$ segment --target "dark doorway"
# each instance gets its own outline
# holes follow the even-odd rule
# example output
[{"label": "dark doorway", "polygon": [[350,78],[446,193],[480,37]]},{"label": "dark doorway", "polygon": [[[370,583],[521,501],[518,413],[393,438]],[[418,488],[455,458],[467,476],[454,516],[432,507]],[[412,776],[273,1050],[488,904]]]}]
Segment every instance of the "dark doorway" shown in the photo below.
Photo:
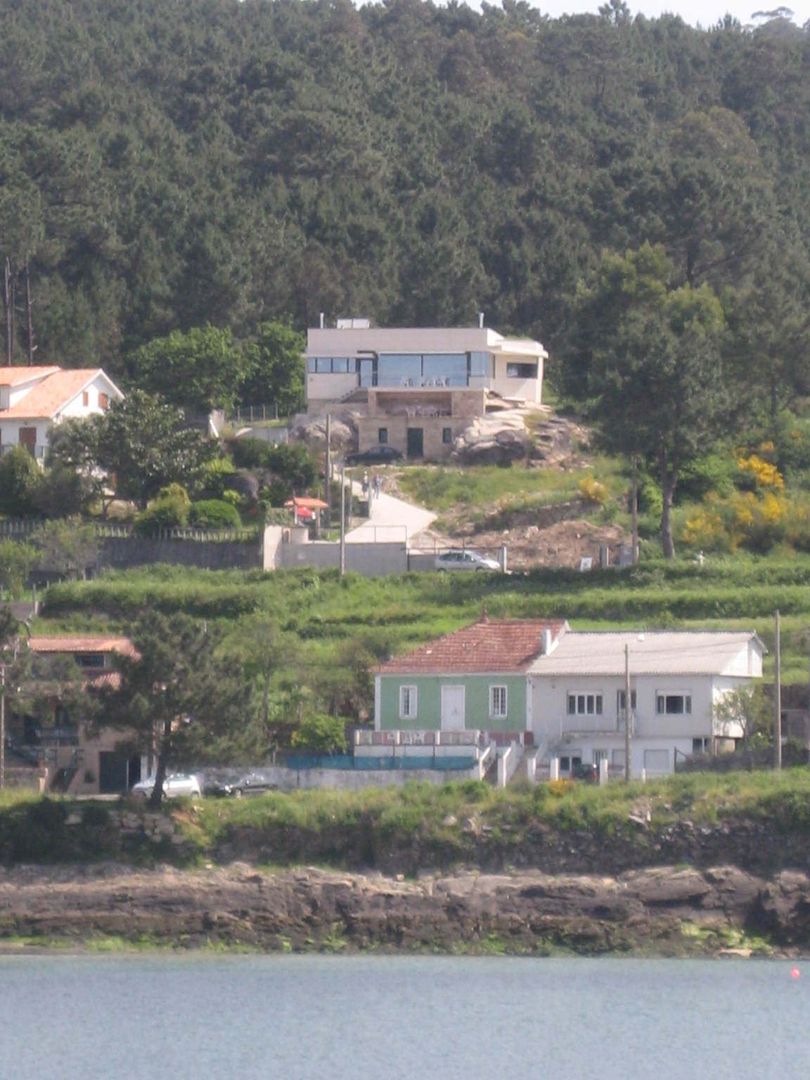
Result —
[{"label": "dark doorway", "polygon": [[101,751],[99,755],[99,793],[104,794],[123,793],[141,779],[141,759],[137,755],[129,757],[125,754],[109,751]]},{"label": "dark doorway", "polygon": [[407,458],[423,458],[423,429],[419,428],[407,428]]}]

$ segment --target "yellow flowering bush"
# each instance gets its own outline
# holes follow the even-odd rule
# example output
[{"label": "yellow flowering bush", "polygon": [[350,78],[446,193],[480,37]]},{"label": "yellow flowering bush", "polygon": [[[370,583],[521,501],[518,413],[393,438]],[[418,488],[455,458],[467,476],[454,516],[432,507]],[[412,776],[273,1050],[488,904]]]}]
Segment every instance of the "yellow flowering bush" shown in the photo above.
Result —
[{"label": "yellow flowering bush", "polygon": [[578,483],[578,490],[581,497],[587,501],[595,503],[603,506],[606,502],[608,493],[606,486],[591,476],[586,476]]},{"label": "yellow flowering bush", "polygon": [[[784,490],[784,480],[776,465],[758,454],[751,454],[747,457],[738,457],[737,466],[742,479],[752,484],[756,490]],[[769,447],[772,452],[773,446],[772,444],[763,444],[762,448]]]}]

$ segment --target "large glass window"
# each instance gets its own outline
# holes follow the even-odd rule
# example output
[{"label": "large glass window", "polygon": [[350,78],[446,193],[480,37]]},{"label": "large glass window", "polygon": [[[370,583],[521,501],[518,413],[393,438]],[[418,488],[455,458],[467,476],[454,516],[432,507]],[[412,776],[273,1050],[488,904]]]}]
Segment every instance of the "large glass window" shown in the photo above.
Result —
[{"label": "large glass window", "polygon": [[468,369],[467,362],[467,354],[425,354],[423,358],[423,369],[424,385],[431,386],[466,386]]},{"label": "large glass window", "polygon": [[382,386],[421,386],[422,372],[422,359],[420,354],[380,354],[378,361],[378,384]]},{"label": "large glass window", "polygon": [[311,373],[350,373],[356,371],[356,362],[354,358],[344,357],[309,357],[307,360],[307,370]]},{"label": "large glass window", "polygon": [[479,351],[469,353],[469,372],[471,376],[480,377],[489,377],[491,374],[491,354]]}]

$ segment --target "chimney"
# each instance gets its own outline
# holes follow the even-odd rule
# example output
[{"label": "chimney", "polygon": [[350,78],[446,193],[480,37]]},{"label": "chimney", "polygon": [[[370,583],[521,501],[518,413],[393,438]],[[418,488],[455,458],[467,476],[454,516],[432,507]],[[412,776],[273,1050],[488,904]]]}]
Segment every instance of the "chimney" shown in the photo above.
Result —
[{"label": "chimney", "polygon": [[484,328],[484,312],[480,311],[478,314],[478,320],[479,328]]},{"label": "chimney", "polygon": [[322,311],[319,315],[319,326],[322,331],[324,329],[325,319],[325,315]]},{"label": "chimney", "polygon": [[552,635],[551,630],[547,628],[543,628],[541,632],[540,649],[540,655],[547,656],[551,652],[552,642]]}]

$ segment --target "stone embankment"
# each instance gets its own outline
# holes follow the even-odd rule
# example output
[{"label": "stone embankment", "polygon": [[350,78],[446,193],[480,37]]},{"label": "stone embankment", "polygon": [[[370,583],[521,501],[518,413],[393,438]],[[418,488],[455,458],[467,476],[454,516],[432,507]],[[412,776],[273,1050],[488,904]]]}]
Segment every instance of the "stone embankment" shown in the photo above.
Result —
[{"label": "stone embankment", "polygon": [[44,944],[113,936],[135,942],[193,947],[210,945],[270,949],[380,949],[430,951],[496,951],[543,954],[563,949],[588,954],[632,952],[665,955],[745,953],[763,941],[778,951],[799,952],[810,943],[810,878],[804,872],[782,871],[768,880],[727,865],[703,869],[663,867],[630,871],[617,876],[549,875],[538,872],[487,874],[475,872],[421,875],[417,880],[305,868],[268,873],[243,864],[187,872],[167,867],[144,871],[113,864],[79,867],[20,866],[0,871],[0,934],[10,942],[33,939]]}]

